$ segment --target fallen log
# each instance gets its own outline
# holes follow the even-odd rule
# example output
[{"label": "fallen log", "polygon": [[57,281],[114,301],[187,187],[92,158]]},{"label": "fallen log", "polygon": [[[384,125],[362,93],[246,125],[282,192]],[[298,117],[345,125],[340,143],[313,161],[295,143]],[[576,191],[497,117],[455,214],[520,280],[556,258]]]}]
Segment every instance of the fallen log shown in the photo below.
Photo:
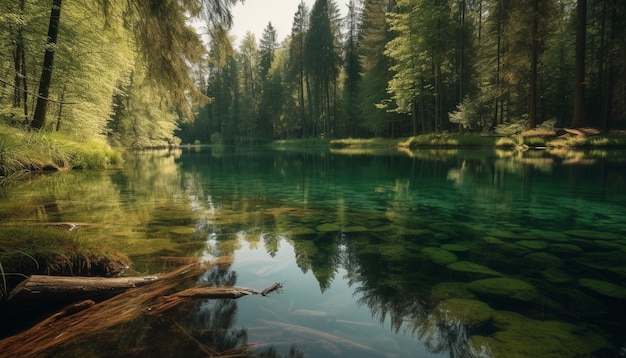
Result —
[{"label": "fallen log", "polygon": [[81,277],[33,275],[14,288],[8,296],[8,300],[17,300],[24,301],[28,300],[51,301],[74,301],[86,298],[92,298],[100,296],[107,296],[152,283],[158,280],[158,276],[130,277],[107,278],[97,277]]},{"label": "fallen log", "polygon": [[[52,353],[61,351],[66,347],[81,343],[113,327],[129,323],[141,317],[155,317],[159,319],[168,310],[197,298],[235,298],[272,292],[277,290],[283,285],[274,284],[262,291],[237,287],[195,287],[176,292],[177,287],[194,282],[198,274],[206,270],[207,266],[224,264],[233,260],[229,257],[223,257],[201,264],[192,264],[184,266],[172,272],[159,275],[157,280],[140,281],[139,286],[128,289],[121,293],[98,303],[88,300],[69,305],[62,310],[33,326],[17,334],[0,340],[0,355],[14,357],[49,357]],[[25,296],[36,294],[30,293]]]}]

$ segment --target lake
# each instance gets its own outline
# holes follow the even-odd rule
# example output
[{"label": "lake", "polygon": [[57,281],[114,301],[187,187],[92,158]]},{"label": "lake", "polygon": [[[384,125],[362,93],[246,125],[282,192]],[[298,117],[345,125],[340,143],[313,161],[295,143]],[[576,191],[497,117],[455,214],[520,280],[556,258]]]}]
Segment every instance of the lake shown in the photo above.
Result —
[{"label": "lake", "polygon": [[0,205],[21,205],[24,209],[13,221],[82,223],[78,228],[130,255],[133,262],[126,275],[152,274],[175,269],[174,258],[186,257],[207,261],[222,256],[233,257],[229,264],[210,266],[197,279],[197,285],[233,285],[261,290],[276,282],[284,284],[280,292],[231,300],[200,300],[157,317],[143,317],[56,352],[56,356],[202,356],[247,351],[265,357],[626,357],[626,154],[622,152],[550,153],[545,151],[509,152],[490,150],[357,150],[188,147],[176,150],[128,153],[124,170],[62,172],[0,191]]}]

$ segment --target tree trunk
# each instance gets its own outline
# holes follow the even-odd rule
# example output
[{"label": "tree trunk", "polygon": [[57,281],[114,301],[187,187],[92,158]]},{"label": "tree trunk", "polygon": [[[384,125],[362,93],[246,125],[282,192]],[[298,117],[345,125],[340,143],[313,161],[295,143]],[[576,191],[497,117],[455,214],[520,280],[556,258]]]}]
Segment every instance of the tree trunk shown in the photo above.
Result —
[{"label": "tree trunk", "polygon": [[587,0],[577,0],[576,35],[575,58],[575,70],[574,93],[574,112],[571,126],[575,128],[585,126],[585,100],[584,96],[585,84],[585,74],[586,24]]},{"label": "tree trunk", "polygon": [[533,7],[532,24],[531,35],[532,39],[531,60],[530,79],[529,102],[528,114],[529,116],[529,128],[532,129],[536,127],[537,107],[537,71],[539,47],[538,32],[539,0],[533,0]]},{"label": "tree trunk", "polygon": [[54,55],[59,27],[62,0],[53,0],[49,24],[47,40],[42,72],[39,85],[39,98],[38,96],[33,120],[31,124],[33,128],[40,129],[45,125],[46,118],[47,104],[49,93],[49,89],[51,82],[52,71]]},{"label": "tree trunk", "polygon": [[22,301],[26,300],[53,301],[75,301],[80,299],[93,298],[96,296],[104,296],[119,293],[131,288],[138,287],[151,283],[159,279],[155,276],[114,278],[89,277],[48,276],[44,275],[32,275],[11,291],[8,299],[13,301],[17,300]]}]

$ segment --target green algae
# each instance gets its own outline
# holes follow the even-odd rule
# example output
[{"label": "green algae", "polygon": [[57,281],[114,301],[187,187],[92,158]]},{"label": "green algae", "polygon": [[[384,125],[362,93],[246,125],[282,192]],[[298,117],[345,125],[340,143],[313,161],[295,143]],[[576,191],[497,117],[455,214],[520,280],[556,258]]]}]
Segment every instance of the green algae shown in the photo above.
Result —
[{"label": "green algae", "polygon": [[476,335],[470,337],[469,342],[474,352],[489,352],[491,357],[531,357],[554,358],[567,358],[591,356],[604,349],[610,348],[610,344],[600,335],[583,326],[557,321],[542,321],[529,318],[518,313],[505,311],[494,311],[493,316],[494,326],[499,330],[489,337]]},{"label": "green algae", "polygon": [[608,297],[622,300],[626,300],[626,288],[613,283],[595,279],[586,278],[582,278],[578,280],[578,281],[581,286],[589,290],[601,295]]},{"label": "green algae", "polygon": [[315,230],[319,232],[337,232],[341,230],[341,226],[335,223],[325,223],[319,225],[315,227]]},{"label": "green algae", "polygon": [[569,237],[563,233],[546,231],[543,231],[538,233],[539,237],[549,241],[560,242],[565,242],[569,241]]},{"label": "green algae", "polygon": [[559,267],[563,265],[563,261],[559,258],[549,253],[543,252],[535,252],[524,256],[523,261],[526,265],[531,266],[539,270],[543,270],[552,267]]},{"label": "green algae", "polygon": [[448,269],[462,273],[467,274],[473,277],[498,277],[502,276],[502,274],[485,266],[471,262],[465,261],[457,261],[446,266]]},{"label": "green algae", "polygon": [[562,271],[554,267],[551,267],[541,272],[542,276],[547,280],[552,283],[557,284],[562,284],[567,283],[572,281],[572,278],[568,275]]},{"label": "green algae", "polygon": [[541,250],[546,249],[549,245],[549,244],[543,241],[539,240],[521,240],[516,242],[517,245],[528,248],[534,250]]},{"label": "green algae", "polygon": [[486,303],[477,300],[458,298],[452,298],[441,302],[436,306],[433,312],[441,319],[450,320],[450,319],[457,320],[467,327],[472,328],[479,327],[483,325],[487,322],[492,319],[493,311]]},{"label": "green algae", "polygon": [[469,283],[468,288],[471,291],[479,294],[509,298],[526,302],[532,302],[538,298],[538,293],[532,285],[524,281],[517,279],[502,277],[498,278],[490,278],[474,281]]},{"label": "green algae", "polygon": [[465,246],[466,245],[454,244],[444,244],[440,246],[443,249],[452,252],[457,252],[461,253],[469,251],[469,247]]},{"label": "green algae", "polygon": [[471,292],[467,288],[468,284],[463,282],[441,282],[432,287],[431,292],[431,296],[432,300],[436,302],[441,301],[452,298],[474,299],[477,296]]},{"label": "green algae", "polygon": [[568,230],[563,233],[574,237],[585,239],[602,240],[618,240],[622,237],[613,233],[605,232],[590,230]]},{"label": "green algae", "polygon": [[521,235],[518,234],[511,231],[497,230],[491,230],[486,233],[489,236],[495,237],[501,239],[519,240],[526,239],[526,238]]},{"label": "green algae", "polygon": [[432,247],[422,248],[421,252],[431,261],[439,265],[445,265],[449,264],[458,260],[456,255],[446,250],[439,248]]},{"label": "green algae", "polygon": [[485,243],[493,245],[500,245],[505,243],[505,242],[495,237],[491,236],[486,236],[481,239],[485,242]]}]

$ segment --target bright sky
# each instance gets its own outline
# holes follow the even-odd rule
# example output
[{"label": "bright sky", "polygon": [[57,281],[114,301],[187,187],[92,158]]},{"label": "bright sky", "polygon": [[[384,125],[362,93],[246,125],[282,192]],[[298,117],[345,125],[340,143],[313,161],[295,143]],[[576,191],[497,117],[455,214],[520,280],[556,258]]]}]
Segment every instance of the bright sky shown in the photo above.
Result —
[{"label": "bright sky", "polygon": [[[279,43],[292,32],[291,31],[294,16],[297,11],[300,0],[245,0],[244,4],[238,3],[232,10],[234,18],[234,25],[230,32],[236,37],[235,43],[237,47],[240,42],[248,31],[252,32],[255,36],[258,42],[269,21],[277,31]],[[347,13],[347,9],[348,0],[335,0],[343,17]],[[315,0],[304,0],[310,10],[313,6]]]}]

